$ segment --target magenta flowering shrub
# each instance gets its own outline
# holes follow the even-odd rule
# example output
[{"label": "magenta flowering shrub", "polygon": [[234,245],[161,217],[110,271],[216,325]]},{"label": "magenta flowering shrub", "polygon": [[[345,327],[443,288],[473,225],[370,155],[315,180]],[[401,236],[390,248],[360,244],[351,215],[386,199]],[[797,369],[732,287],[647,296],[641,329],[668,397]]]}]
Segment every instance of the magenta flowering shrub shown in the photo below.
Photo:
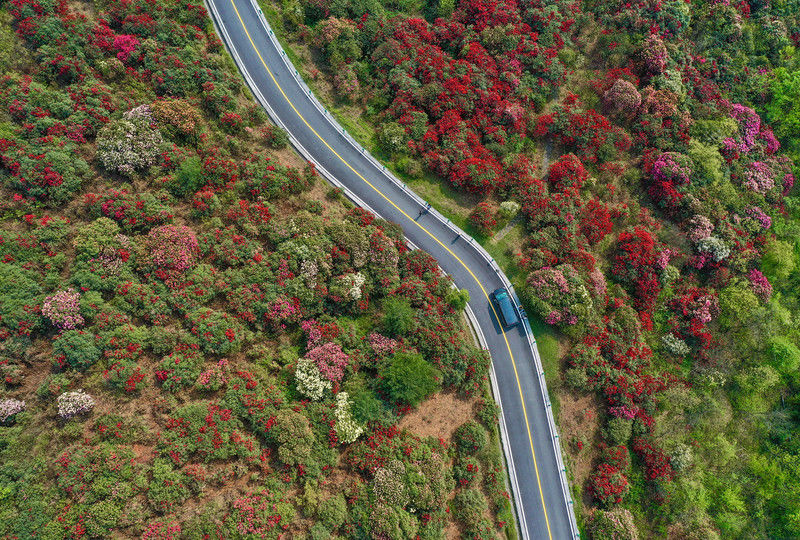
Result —
[{"label": "magenta flowering shrub", "polygon": [[42,306],[42,315],[48,318],[55,327],[62,330],[73,330],[83,325],[85,321],[80,312],[80,294],[72,288],[68,288],[46,298]]},{"label": "magenta flowering shrub", "polygon": [[25,410],[26,406],[25,401],[9,398],[8,399],[0,400],[0,425],[8,425],[14,422],[15,415]]},{"label": "magenta flowering shrub", "polygon": [[314,362],[322,375],[327,379],[333,383],[339,383],[344,376],[344,371],[349,362],[349,356],[343,352],[340,345],[336,343],[331,342],[318,346],[306,353],[305,358]]},{"label": "magenta flowering shrub", "polygon": [[772,294],[773,288],[767,277],[758,269],[751,269],[747,275],[751,289],[755,295],[764,301],[768,301]]},{"label": "magenta flowering shrub", "polygon": [[735,151],[746,153],[753,149],[756,144],[757,138],[761,130],[761,120],[759,116],[753,109],[737,103],[732,105],[730,114],[733,119],[737,121],[739,128],[739,139],[727,138],[723,141],[723,146],[728,152]]},{"label": "magenta flowering shrub", "polygon": [[652,197],[662,206],[673,206],[683,197],[685,188],[690,182],[692,172],[690,157],[676,152],[664,152],[658,156],[652,166],[651,173],[651,184],[649,190]]},{"label": "magenta flowering shrub", "polygon": [[126,63],[139,44],[139,40],[135,35],[121,34],[114,36],[113,47],[119,51],[116,55],[119,60]]},{"label": "magenta flowering shrub", "polygon": [[765,213],[760,207],[756,206],[751,206],[747,208],[746,207],[745,212],[746,216],[751,219],[756,223],[759,228],[765,230],[770,228],[772,224],[772,220],[770,216]]},{"label": "magenta flowering shrub", "polygon": [[191,228],[181,225],[165,225],[152,229],[148,235],[148,241],[153,263],[161,269],[181,273],[193,267],[197,262],[200,251],[197,237]]},{"label": "magenta flowering shrub", "polygon": [[282,330],[287,328],[287,324],[299,322],[302,318],[303,312],[298,298],[288,298],[284,296],[280,296],[269,304],[267,311],[264,316],[266,320],[273,328]]}]

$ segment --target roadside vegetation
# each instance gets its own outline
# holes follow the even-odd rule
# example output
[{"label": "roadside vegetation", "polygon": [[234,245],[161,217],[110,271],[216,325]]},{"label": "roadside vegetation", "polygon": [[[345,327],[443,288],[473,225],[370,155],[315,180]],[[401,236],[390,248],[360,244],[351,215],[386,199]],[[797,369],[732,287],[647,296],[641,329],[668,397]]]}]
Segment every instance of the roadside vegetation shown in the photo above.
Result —
[{"label": "roadside vegetation", "polygon": [[349,130],[420,194],[485,245],[511,276],[530,313],[536,316],[551,388],[560,407],[559,421],[584,533],[597,538],[791,538],[800,536],[800,420],[797,280],[800,216],[794,190],[800,87],[800,23],[796,2],[690,2],[666,0],[632,3],[555,0],[380,2],[286,0],[277,6],[261,2],[310,85]]},{"label": "roadside vegetation", "polygon": [[150,2],[14,0],[0,4],[0,473],[0,536],[11,538],[373,538],[516,537],[497,428],[497,410],[488,388],[489,355],[475,346],[463,319],[463,298],[427,253],[407,249],[400,228],[353,206],[287,147],[287,138],[252,101],[201,5],[172,0]]}]

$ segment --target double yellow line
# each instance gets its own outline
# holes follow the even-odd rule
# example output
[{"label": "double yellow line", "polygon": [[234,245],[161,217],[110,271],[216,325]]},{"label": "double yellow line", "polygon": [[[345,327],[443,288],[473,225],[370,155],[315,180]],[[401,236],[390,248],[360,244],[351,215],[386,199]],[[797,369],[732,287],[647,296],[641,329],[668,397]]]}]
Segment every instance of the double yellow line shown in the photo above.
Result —
[{"label": "double yellow line", "polygon": [[271,71],[254,42],[243,20],[234,0],[230,0],[232,6],[248,39],[266,71],[281,94],[292,109],[313,134],[347,167],[377,193],[412,223],[418,227],[435,241],[463,266],[466,271],[471,275],[478,285],[489,303],[495,318],[501,331],[510,356],[521,401],[529,443],[534,464],[536,478],[549,538],[553,540],[544,499],[532,437],[523,394],[513,354],[502,324],[485,288],[472,271],[458,256],[433,234],[411,217],[362,175],[339,154],[309,123],[298,110],[286,94]]}]

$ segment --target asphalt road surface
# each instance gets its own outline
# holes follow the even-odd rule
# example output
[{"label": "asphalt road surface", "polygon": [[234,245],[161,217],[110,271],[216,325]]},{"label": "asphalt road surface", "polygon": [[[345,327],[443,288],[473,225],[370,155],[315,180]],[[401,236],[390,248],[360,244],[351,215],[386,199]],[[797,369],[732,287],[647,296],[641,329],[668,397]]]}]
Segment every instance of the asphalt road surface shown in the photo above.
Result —
[{"label": "asphalt road surface", "polygon": [[432,212],[425,212],[418,199],[383,174],[382,169],[343,133],[342,129],[316,106],[282,57],[282,52],[273,40],[250,0],[207,0],[212,15],[223,39],[254,92],[312,159],[383,218],[401,225],[408,239],[415,245],[431,254],[459,287],[469,291],[471,308],[491,353],[508,441],[507,455],[512,461],[512,492],[523,529],[521,536],[534,539],[562,539],[575,537],[568,493],[564,492],[560,478],[561,473],[546,415],[547,404],[541,391],[533,354],[522,325],[503,331],[487,295],[504,284],[503,279],[481,254],[465,233],[458,234]]}]

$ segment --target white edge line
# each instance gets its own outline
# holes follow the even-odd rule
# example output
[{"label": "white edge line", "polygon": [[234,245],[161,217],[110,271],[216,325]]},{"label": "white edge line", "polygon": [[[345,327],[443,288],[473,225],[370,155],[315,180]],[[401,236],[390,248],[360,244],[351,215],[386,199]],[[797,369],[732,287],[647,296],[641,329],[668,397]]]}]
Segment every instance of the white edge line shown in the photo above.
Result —
[{"label": "white edge line", "polygon": [[[559,468],[558,473],[574,539],[580,537],[574,512],[574,507],[565,473],[565,468],[558,439],[559,437],[552,413],[541,362],[533,335],[526,315],[512,285],[494,260],[477,241],[471,243],[496,272],[514,299],[522,318],[528,342],[533,354],[545,406],[545,410],[555,454]],[[225,47],[234,59],[252,93],[274,122],[286,132],[292,145],[307,161],[314,164],[316,168],[327,181],[339,188],[357,205],[380,217],[380,213],[374,210],[319,163],[313,157],[285,126],[258,88],[237,51],[228,45],[231,41],[212,0],[204,0],[209,12],[213,13],[212,22],[219,32],[226,37]],[[305,91],[310,100],[334,128],[338,129],[369,160],[392,182],[399,186],[421,206],[425,208],[426,202],[392,174],[342,128],[336,124],[291,64],[261,10],[254,0],[249,1],[258,15],[261,22],[290,72]],[[428,211],[459,236],[469,237],[432,207]],[[513,468],[513,462],[510,458],[510,447],[503,417],[501,413],[501,430],[504,434],[504,453],[510,464],[509,477]],[[514,504],[520,523],[520,533],[523,538],[528,538],[527,529],[524,525],[524,514],[521,504]],[[490,366],[490,376],[496,400],[500,406],[499,393],[493,366]],[[515,472],[512,480],[518,494],[520,493]],[[405,238],[412,248],[418,248],[407,238]],[[474,318],[474,313],[470,310],[470,316]],[[485,340],[481,331],[480,337]]]}]

